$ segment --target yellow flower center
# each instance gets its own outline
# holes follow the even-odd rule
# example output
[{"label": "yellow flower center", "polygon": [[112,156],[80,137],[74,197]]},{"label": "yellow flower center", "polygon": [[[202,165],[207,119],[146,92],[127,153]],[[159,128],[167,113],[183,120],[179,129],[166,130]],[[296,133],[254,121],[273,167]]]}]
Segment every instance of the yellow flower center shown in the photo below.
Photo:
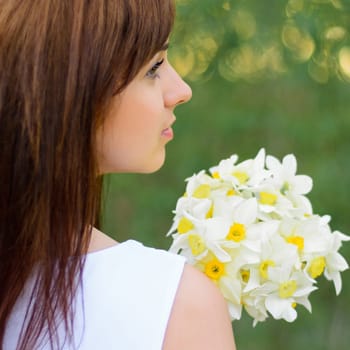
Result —
[{"label": "yellow flower center", "polygon": [[300,236],[289,236],[291,237],[287,237],[286,240],[288,243],[293,244],[297,246],[299,251],[302,251],[304,247],[304,238]]},{"label": "yellow flower center", "polygon": [[217,280],[224,274],[225,270],[224,264],[215,258],[214,259],[208,262],[205,266],[205,274],[210,278],[214,280]]},{"label": "yellow flower center", "polygon": [[210,185],[206,184],[201,184],[203,185],[198,186],[196,190],[194,191],[193,196],[194,197],[200,199],[204,198],[208,198],[210,194],[210,189],[211,191]]},{"label": "yellow flower center", "polygon": [[243,184],[246,183],[249,178],[249,176],[244,172],[237,171],[233,173],[233,177],[234,175],[242,185]]},{"label": "yellow flower center", "polygon": [[326,264],[325,258],[323,257],[320,257],[313,259],[309,268],[309,272],[310,276],[314,279],[320,276],[323,272],[325,268]]},{"label": "yellow flower center", "polygon": [[226,237],[226,239],[231,240],[236,242],[240,242],[241,240],[245,239],[246,235],[246,230],[244,225],[239,223],[234,223],[230,228],[228,233]]},{"label": "yellow flower center", "polygon": [[212,175],[213,178],[216,179],[220,179],[220,175],[219,172],[213,172]]},{"label": "yellow flower center", "polygon": [[179,222],[177,228],[177,230],[179,234],[183,234],[193,229],[194,227],[193,223],[187,218],[186,217],[182,217]]},{"label": "yellow flower center", "polygon": [[297,284],[295,280],[290,280],[280,284],[279,289],[279,294],[280,298],[288,298],[292,296],[295,292],[297,288]]},{"label": "yellow flower center", "polygon": [[296,302],[293,302],[292,305],[293,308],[296,308],[297,304]]},{"label": "yellow flower center", "polygon": [[188,237],[188,242],[191,249],[191,251],[194,256],[198,256],[200,254],[204,251],[205,251],[205,244],[202,238],[197,234],[190,234]]},{"label": "yellow flower center", "polygon": [[271,260],[266,260],[261,263],[259,268],[260,276],[264,278],[264,279],[268,279],[268,269],[271,265],[271,267],[275,266],[275,262]]},{"label": "yellow flower center", "polygon": [[211,205],[211,206],[206,215],[207,220],[208,218],[212,218],[213,216],[214,205]]},{"label": "yellow flower center", "polygon": [[248,283],[250,276],[250,271],[248,270],[241,270],[240,273],[241,273],[241,277],[243,282]]},{"label": "yellow flower center", "polygon": [[228,196],[234,196],[236,193],[234,189],[229,189],[226,194]]},{"label": "yellow flower center", "polygon": [[259,200],[261,204],[266,205],[272,205],[276,204],[277,200],[277,195],[271,193],[265,192],[260,192],[260,200]]}]

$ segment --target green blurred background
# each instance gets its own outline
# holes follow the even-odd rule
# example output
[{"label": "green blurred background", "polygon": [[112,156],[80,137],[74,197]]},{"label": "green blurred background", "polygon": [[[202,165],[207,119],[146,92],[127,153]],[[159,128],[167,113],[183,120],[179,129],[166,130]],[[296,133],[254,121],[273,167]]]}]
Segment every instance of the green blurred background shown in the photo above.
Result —
[{"label": "green blurred background", "polygon": [[[332,215],[331,228],[350,234],[349,202],[350,194],[350,0],[178,0],[176,25],[171,41],[170,60],[193,89],[193,98],[190,103],[179,107],[176,112],[178,119],[174,127],[176,139],[168,145],[166,163],[160,171],[151,175],[115,175],[106,177],[103,217],[103,230],[120,241],[131,238],[139,240],[146,245],[168,249],[172,239],[164,237],[172,222],[172,213],[178,197],[184,192],[184,179],[201,169],[205,169],[236,152],[241,160],[253,157],[262,146],[267,152],[280,158],[289,153],[294,153],[298,161],[298,173],[312,175],[314,187],[309,197],[313,204],[315,213]],[[343,291],[336,298],[333,285],[323,278],[319,279],[319,290],[311,294],[312,314],[299,307],[297,320],[293,323],[269,320],[253,328],[251,319],[245,315],[233,324],[239,350],[271,349],[348,350],[350,346],[350,271],[345,271],[343,275]],[[341,249],[341,253],[350,261],[350,242]]]}]

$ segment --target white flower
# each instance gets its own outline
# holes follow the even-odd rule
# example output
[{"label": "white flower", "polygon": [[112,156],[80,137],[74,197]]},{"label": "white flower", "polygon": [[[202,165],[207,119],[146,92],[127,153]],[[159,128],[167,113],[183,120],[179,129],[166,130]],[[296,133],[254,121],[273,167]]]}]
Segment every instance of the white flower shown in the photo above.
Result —
[{"label": "white flower", "polygon": [[[219,244],[226,248],[236,248],[243,246],[253,251],[258,251],[260,244],[257,239],[254,239],[255,235],[255,223],[257,220],[257,202],[253,197],[252,199],[244,200],[235,207],[229,218],[225,218],[224,225],[220,227],[215,222],[208,227],[208,231],[213,235],[214,232],[220,231],[224,234],[219,239]],[[218,220],[218,218],[214,216],[213,220]]]},{"label": "white flower", "polygon": [[[296,247],[292,245],[287,244],[285,240],[278,235],[272,235],[268,240],[264,240],[261,245],[261,249],[257,266],[252,266],[249,280],[244,290],[244,292],[248,293],[270,280],[270,270],[275,267],[279,267],[283,266],[291,268],[300,268],[300,262]],[[251,272],[254,268],[254,273]]]},{"label": "white flower", "polygon": [[348,264],[338,251],[342,245],[342,241],[349,241],[350,237],[336,231],[332,233],[328,224],[329,217],[320,217],[315,215],[302,221],[288,219],[281,222],[281,235],[285,237],[286,241],[297,246],[300,256],[301,261],[305,262],[305,270],[312,278],[316,278],[320,276],[324,273],[326,278],[333,281],[337,296],[340,292],[341,288],[341,278],[340,273],[348,268]]},{"label": "white flower", "polygon": [[210,169],[210,174],[201,171],[187,179],[186,192],[178,201],[174,213],[173,223],[168,233],[174,239],[169,251],[184,255],[190,263],[205,273],[220,289],[226,301],[232,319],[240,319],[243,307],[254,320],[253,324],[264,321],[270,314],[274,318],[293,322],[297,316],[296,306],[299,304],[311,311],[309,296],[317,287],[317,278],[322,275],[334,283],[337,295],[341,290],[341,272],[348,268],[348,264],[339,252],[342,242],[349,241],[350,237],[336,231],[332,233],[329,225],[330,217],[314,215],[311,203],[305,195],[312,189],[312,181],[310,177],[296,174],[297,165],[294,155],[287,155],[281,162],[274,157],[267,155],[265,169],[265,152],[262,148],[255,158],[238,163],[238,156],[234,155]]},{"label": "white flower", "polygon": [[224,180],[228,180],[230,181],[233,174],[238,157],[237,155],[232,155],[230,158],[226,159],[220,161],[219,165],[211,168],[210,171],[212,175],[216,178],[220,178]]},{"label": "white flower", "polygon": [[270,219],[271,215],[276,214],[278,218],[290,215],[289,213],[294,209],[293,203],[288,198],[281,194],[280,190],[275,188],[270,184],[266,184],[256,189],[255,196],[257,197],[259,205],[259,209],[260,213],[259,216],[262,220],[266,220]]},{"label": "white flower", "polygon": [[313,216],[300,220],[293,218],[283,218],[280,225],[279,232],[282,237],[290,244],[295,245],[298,249],[302,261],[308,260],[316,255],[324,254],[328,249],[330,231],[328,234],[327,226],[324,226],[322,219],[318,216]]},{"label": "white flower", "polygon": [[276,158],[272,156],[268,155],[266,158],[266,164],[267,168],[272,172],[273,183],[281,190],[281,192],[287,196],[292,193],[299,195],[304,195],[310,192],[312,188],[312,180],[309,176],[303,175],[296,175],[297,166],[296,159],[294,155],[290,154],[290,155],[285,156],[281,162]]},{"label": "white flower", "polygon": [[197,174],[187,179],[186,194],[189,197],[193,197],[199,199],[208,198],[210,195],[211,190],[217,186],[219,186],[219,181],[206,174],[203,170]]},{"label": "white flower", "polygon": [[298,302],[309,307],[310,304],[306,302],[309,294],[318,287],[313,286],[314,280],[313,280],[301,271],[294,272],[290,266],[284,267],[272,267],[269,272],[269,281],[261,288],[260,292],[267,294],[265,305],[267,309],[275,319],[284,319],[289,322],[295,321],[297,314],[295,307]]},{"label": "white flower", "polygon": [[248,314],[254,319],[253,325],[255,328],[255,325],[259,322],[261,322],[265,321],[268,316],[268,313],[265,304],[265,298],[263,297],[256,296],[254,297],[248,294],[242,297],[244,307]]},{"label": "white flower", "polygon": [[343,234],[337,231],[335,231],[332,236],[331,245],[329,253],[325,255],[326,265],[325,272],[325,276],[328,280],[332,280],[334,283],[336,294],[339,295],[342,285],[340,273],[344,271],[349,268],[348,264],[342,255],[338,251],[342,244],[342,241],[349,241],[350,237]]}]

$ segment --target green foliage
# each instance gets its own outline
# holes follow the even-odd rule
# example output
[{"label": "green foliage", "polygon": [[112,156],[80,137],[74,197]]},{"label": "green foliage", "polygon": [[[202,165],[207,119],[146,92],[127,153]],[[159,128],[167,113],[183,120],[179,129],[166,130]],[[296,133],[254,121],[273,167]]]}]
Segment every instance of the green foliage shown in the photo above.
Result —
[{"label": "green foliage", "polygon": [[350,1],[334,0],[271,0],[267,1],[247,0],[183,0],[178,2],[178,18],[174,38],[174,42],[181,42],[181,49],[176,51],[173,57],[175,65],[184,76],[193,81],[210,78],[213,74],[218,74],[224,79],[235,82],[241,79],[253,82],[260,80],[272,79],[277,76],[293,74],[300,68],[312,79],[320,83],[326,83],[333,79],[350,81],[350,44],[349,40],[350,18]]},{"label": "green foliage", "polygon": [[[260,147],[265,147],[268,153],[279,157],[294,152],[298,161],[298,173],[310,175],[314,180],[314,188],[310,195],[315,213],[332,215],[331,228],[350,234],[349,208],[350,178],[350,2],[343,0],[230,0],[182,0],[178,2],[178,14],[175,32],[171,41],[170,59],[193,88],[193,99],[189,104],[178,107],[174,141],[167,146],[167,162],[158,173],[150,175],[115,175],[106,177],[106,196],[104,204],[104,230],[120,241],[130,238],[137,239],[145,244],[167,249],[171,242],[165,235],[171,225],[172,213],[177,199],[184,191],[184,179],[201,169],[206,169],[235,152],[243,159],[254,156]],[[341,295],[336,298],[333,286],[323,278],[320,278],[320,290],[312,294],[313,314],[298,308],[299,318],[293,324],[270,320],[253,328],[248,317],[234,323],[238,348],[247,350],[264,349],[348,350],[350,322],[350,274],[348,270],[343,275],[343,289]],[[350,261],[350,244],[346,244],[340,252]]]}]

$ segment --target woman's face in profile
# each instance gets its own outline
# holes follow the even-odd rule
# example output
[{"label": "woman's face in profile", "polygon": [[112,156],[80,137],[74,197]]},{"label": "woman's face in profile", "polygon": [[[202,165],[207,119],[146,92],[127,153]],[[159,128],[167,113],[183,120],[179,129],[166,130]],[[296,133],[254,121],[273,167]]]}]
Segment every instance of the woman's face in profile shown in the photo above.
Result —
[{"label": "woman's face in profile", "polygon": [[172,125],[175,121],[174,110],[177,105],[188,101],[192,94],[190,87],[183,81],[167,60],[167,51],[163,50],[156,54],[153,59],[144,66],[122,93],[114,98],[104,122],[97,132],[97,153],[99,170],[100,174],[124,172],[149,173],[157,170],[163,165],[165,158],[165,146],[173,137]]}]

